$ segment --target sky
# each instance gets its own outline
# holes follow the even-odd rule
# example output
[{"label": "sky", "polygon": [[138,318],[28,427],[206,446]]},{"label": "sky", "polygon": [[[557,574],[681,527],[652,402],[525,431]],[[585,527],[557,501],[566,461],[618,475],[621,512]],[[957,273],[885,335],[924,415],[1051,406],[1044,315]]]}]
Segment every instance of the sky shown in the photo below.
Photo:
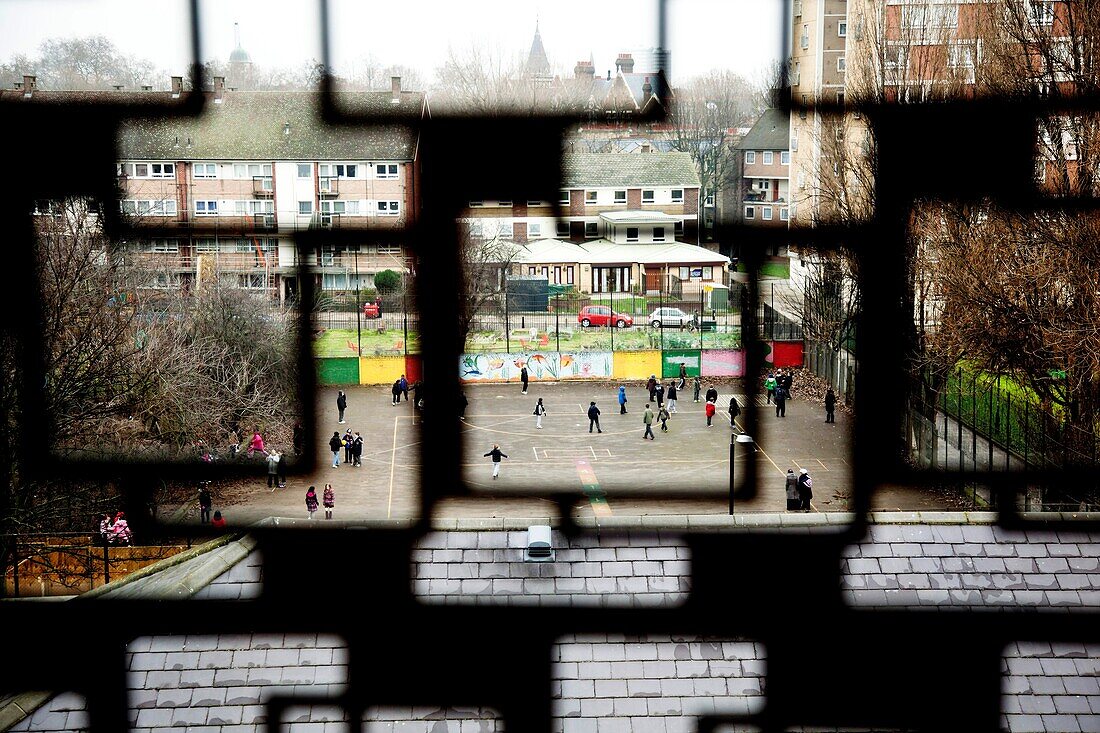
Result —
[{"label": "sky", "polygon": [[[634,52],[656,46],[656,0],[510,0],[375,2],[367,0],[330,0],[333,62],[338,74],[352,72],[369,58],[379,65],[404,65],[418,70],[427,83],[452,49],[457,55],[477,45],[507,63],[527,56],[537,22],[554,71],[570,74],[576,61],[592,57],[598,74],[607,74],[619,52]],[[148,59],[167,73],[183,74],[189,59],[189,1],[175,0],[0,0],[0,60],[18,53],[35,55],[43,39],[103,34],[124,52]],[[772,60],[779,59],[782,0],[669,0],[669,34],[674,86],[712,69],[729,69],[753,80]],[[198,0],[204,41],[202,60],[227,59],[234,46],[234,21],[240,24],[241,44],[257,65],[293,67],[322,56],[318,4],[305,0]]]}]

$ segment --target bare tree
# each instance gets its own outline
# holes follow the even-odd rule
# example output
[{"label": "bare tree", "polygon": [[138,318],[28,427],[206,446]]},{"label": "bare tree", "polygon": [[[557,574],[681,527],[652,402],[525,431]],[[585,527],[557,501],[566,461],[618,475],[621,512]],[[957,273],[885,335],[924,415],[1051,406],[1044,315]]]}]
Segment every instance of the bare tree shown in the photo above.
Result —
[{"label": "bare tree", "polygon": [[546,96],[545,91],[540,98],[538,87],[523,77],[523,61],[519,56],[509,59],[501,51],[474,44],[462,49],[449,48],[446,62],[436,70],[436,80],[431,89],[437,108],[450,111],[485,113],[528,110]]},{"label": "bare tree", "polygon": [[478,232],[471,232],[468,224],[462,222],[459,227],[461,239],[460,243],[463,273],[463,290],[459,310],[459,332],[465,342],[481,318],[487,315],[503,319],[505,291],[504,285],[519,252],[519,247],[497,233],[482,235]]},{"label": "bare tree", "polygon": [[38,87],[54,90],[105,90],[117,85],[132,89],[155,84],[161,76],[152,62],[122,52],[106,37],[99,35],[80,38],[54,38],[40,44],[38,57],[17,56],[0,65],[0,74],[9,89],[12,81],[21,80],[23,74],[36,74]]}]

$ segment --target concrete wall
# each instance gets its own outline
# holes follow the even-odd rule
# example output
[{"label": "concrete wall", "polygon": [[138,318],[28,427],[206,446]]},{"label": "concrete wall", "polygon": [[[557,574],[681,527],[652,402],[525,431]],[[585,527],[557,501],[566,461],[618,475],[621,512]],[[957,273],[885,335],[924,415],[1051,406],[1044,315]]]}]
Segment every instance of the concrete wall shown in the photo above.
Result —
[{"label": "concrete wall", "polygon": [[613,377],[618,380],[646,380],[652,374],[659,374],[661,367],[661,351],[638,351],[636,352],[618,352],[614,353],[613,372]]},{"label": "concrete wall", "polygon": [[401,356],[391,357],[360,357],[359,362],[359,383],[364,385],[373,384],[391,384],[403,374],[407,374],[405,357]]}]

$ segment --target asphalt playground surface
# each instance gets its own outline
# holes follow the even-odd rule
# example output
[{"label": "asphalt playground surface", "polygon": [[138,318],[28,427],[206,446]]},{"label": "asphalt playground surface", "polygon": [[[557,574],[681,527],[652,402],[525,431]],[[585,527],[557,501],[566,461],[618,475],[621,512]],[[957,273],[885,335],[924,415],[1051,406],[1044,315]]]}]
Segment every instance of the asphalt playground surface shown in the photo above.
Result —
[{"label": "asphalt playground surface", "polygon": [[[578,515],[699,514],[728,512],[730,424],[727,410],[731,390],[745,410],[743,388],[719,384],[718,412],[708,429],[702,402],[692,402],[690,379],[685,399],[681,398],[664,434],[654,422],[655,441],[644,440],[642,415],[649,395],[641,382],[627,382],[628,413],[621,416],[616,398],[618,382],[532,382],[525,396],[519,384],[466,385],[469,404],[462,427],[464,479],[480,496],[445,501],[436,509],[436,517],[547,517],[555,511],[550,496],[564,491],[576,491]],[[289,478],[286,488],[270,491],[261,476],[225,512],[231,524],[247,524],[268,517],[306,517],[304,494],[311,483],[321,495],[325,483],[332,483],[336,493],[335,519],[406,519],[419,517],[420,444],[419,418],[408,401],[393,407],[388,386],[347,387],[346,424],[339,424],[335,404],[337,389],[325,388],[318,396],[317,473]],[[786,470],[806,468],[813,478],[815,511],[847,511],[851,490],[851,417],[838,410],[835,423],[826,424],[821,397],[801,394],[796,381],[784,417],[776,417],[774,407],[758,396],[760,431],[754,437],[757,452],[738,449],[735,469],[755,460],[761,488],[755,499],[735,503],[737,512],[784,512]],[[334,431],[350,427],[364,434],[363,466],[332,468],[328,441]],[[948,509],[940,497],[900,487],[877,492],[873,506],[886,510]],[[484,456],[496,443],[506,455],[499,478],[492,480],[492,461]],[[591,400],[600,408],[602,433],[590,432],[586,411]],[[535,428],[534,406],[541,396],[546,408],[542,429]],[[521,493],[523,498],[502,498],[500,493]],[[743,430],[742,414],[736,432]]]}]

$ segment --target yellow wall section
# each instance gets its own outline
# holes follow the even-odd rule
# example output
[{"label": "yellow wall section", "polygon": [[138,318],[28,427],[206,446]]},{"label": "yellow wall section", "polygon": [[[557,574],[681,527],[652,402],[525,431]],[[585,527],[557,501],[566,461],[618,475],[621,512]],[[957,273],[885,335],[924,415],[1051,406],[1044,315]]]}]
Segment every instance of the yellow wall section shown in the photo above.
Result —
[{"label": "yellow wall section", "polygon": [[361,357],[359,366],[360,384],[391,384],[405,372],[405,357]]},{"label": "yellow wall section", "polygon": [[646,380],[651,375],[661,373],[661,351],[654,351],[624,352],[615,352],[613,358],[613,375],[615,379]]}]

